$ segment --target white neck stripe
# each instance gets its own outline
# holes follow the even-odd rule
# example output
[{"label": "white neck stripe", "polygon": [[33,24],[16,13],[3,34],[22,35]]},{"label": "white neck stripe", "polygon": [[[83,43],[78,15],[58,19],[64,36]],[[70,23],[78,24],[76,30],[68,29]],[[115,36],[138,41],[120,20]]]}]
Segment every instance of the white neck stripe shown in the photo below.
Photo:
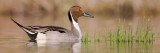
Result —
[{"label": "white neck stripe", "polygon": [[72,22],[74,26],[78,31],[80,36],[79,39],[83,38],[82,37],[80,28],[78,24],[73,18],[70,10],[70,14],[71,16]]}]

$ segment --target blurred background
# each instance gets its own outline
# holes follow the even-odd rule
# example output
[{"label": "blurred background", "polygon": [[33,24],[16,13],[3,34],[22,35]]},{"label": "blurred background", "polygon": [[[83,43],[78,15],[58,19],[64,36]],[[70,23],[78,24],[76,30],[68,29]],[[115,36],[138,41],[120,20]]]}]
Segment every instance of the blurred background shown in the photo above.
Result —
[{"label": "blurred background", "polygon": [[[10,16],[11,17],[19,23],[25,26],[30,26],[28,25],[34,26],[38,25],[39,26],[60,26],[65,28],[70,29],[70,24],[67,13],[71,6],[77,5],[82,7],[87,13],[92,15],[96,17],[92,18],[83,17],[79,18],[79,22],[78,22],[81,29],[82,33],[87,33],[90,38],[94,40],[94,36],[95,32],[99,37],[105,37],[106,32],[108,33],[115,30],[119,21],[120,20],[121,20],[120,24],[122,25],[120,26],[127,26],[123,28],[128,28],[128,25],[131,26],[131,27],[133,31],[133,36],[134,36],[137,29],[137,24],[144,21],[144,19],[148,19],[152,22],[150,23],[152,31],[154,34],[155,40],[157,40],[157,42],[155,42],[153,48],[150,49],[154,51],[152,52],[155,53],[159,51],[159,47],[156,46],[160,46],[159,40],[155,38],[157,38],[160,31],[160,6],[160,0],[0,0],[0,39],[1,47],[0,49],[2,53],[6,53],[6,52],[10,53],[14,51],[18,51],[13,53],[22,53],[26,52],[23,47],[24,47],[24,42],[26,43],[29,39],[26,33],[14,23],[10,20]],[[138,49],[133,47],[133,53],[134,53],[140,50]],[[105,49],[101,48],[99,48],[104,50],[102,51],[100,50],[99,50],[96,52],[104,53],[103,51],[107,51]],[[90,47],[92,53],[92,50],[94,53],[92,46],[91,49]],[[17,48],[20,46],[22,46],[21,48]],[[144,28],[143,26],[140,28]],[[145,47],[144,45],[144,49],[146,49]],[[16,41],[16,44],[12,44],[15,43]],[[126,51],[126,49],[123,50]]]},{"label": "blurred background", "polygon": [[[18,18],[18,20],[17,21],[22,24],[27,26],[30,25],[56,25],[68,28],[70,28],[70,22],[69,24],[67,13],[70,7],[74,5],[76,5],[81,6],[84,10],[90,14],[95,16],[95,18],[94,19],[86,18],[79,19],[80,21],[79,22],[81,27],[83,31],[86,31],[92,34],[92,32],[96,30],[100,32],[105,31],[101,29],[110,28],[111,28],[115,25],[119,18],[123,20],[126,20],[126,22],[132,25],[133,23],[133,27],[136,26],[137,22],[138,22],[138,18],[144,18],[144,17],[148,18],[152,18],[153,22],[152,24],[157,26],[153,26],[155,27],[158,27],[158,29],[160,28],[158,23],[159,23],[160,18],[159,20],[160,7],[159,0],[81,0],[83,1],[75,0],[0,0],[0,19],[1,21],[0,32],[1,35],[4,31],[16,31],[14,29],[17,29],[22,31],[20,28],[19,28],[8,19],[9,17]],[[10,28],[14,28],[13,30]],[[155,31],[157,31],[156,29]],[[84,22],[81,22],[82,21]],[[102,24],[99,24],[100,23]],[[11,24],[13,25],[10,25]],[[91,28],[88,28],[89,27]]]},{"label": "blurred background", "polygon": [[[88,18],[80,18],[79,21],[80,26],[83,32],[87,32],[92,35],[94,35],[93,34],[95,30],[99,32],[105,31],[110,29],[110,30],[114,28],[113,26],[117,24],[118,19],[125,20],[125,24],[126,23],[133,26],[133,30],[136,28],[138,21],[139,18],[145,18],[143,17],[150,18],[152,19],[151,25],[154,26],[153,29],[154,32],[158,32],[160,28],[160,25],[158,24],[160,19],[159,17],[160,11],[160,0],[80,0],[82,1],[76,0],[0,0],[0,34],[4,34],[2,35],[8,34],[7,32],[15,31],[14,32],[16,35],[19,31],[20,32],[23,34],[25,34],[21,29],[12,22],[10,21],[9,17],[11,17],[15,18],[16,21],[25,26],[32,25],[38,25],[42,26],[51,25],[61,26],[70,29],[70,23],[68,19],[67,13],[70,7],[76,5],[81,6],[84,10],[90,14],[95,16],[96,17],[92,19]],[[17,33],[15,32],[16,30],[18,32]],[[81,22],[82,21],[84,22]]]},{"label": "blurred background", "polygon": [[[99,33],[99,31],[102,35],[102,37],[104,33],[103,32],[105,31],[114,29],[116,27],[112,27],[115,26],[117,23],[118,19],[125,20],[125,22],[123,22],[133,26],[133,30],[136,29],[136,28],[138,21],[139,18],[145,18],[143,17],[150,18],[152,19],[151,25],[154,26],[153,29],[154,32],[158,32],[160,28],[160,25],[158,24],[160,19],[159,17],[160,11],[160,0],[80,0],[82,1],[76,0],[0,0],[0,35],[5,35],[10,34],[25,35],[24,31],[23,31],[10,20],[9,17],[11,17],[15,19],[16,21],[25,26],[31,25],[35,26],[33,25],[47,26],[45,25],[61,26],[70,29],[70,23],[68,19],[67,13],[70,7],[76,5],[81,6],[84,10],[90,14],[95,16],[96,17],[92,19],[90,18],[80,18],[79,20],[79,24],[83,32],[88,32],[91,36],[94,34],[95,30]],[[84,22],[81,22],[82,21]]]},{"label": "blurred background", "polygon": [[106,15],[110,16],[117,15],[124,17],[137,15],[148,16],[150,15],[151,16],[159,14],[160,10],[159,3],[160,1],[158,0],[151,0],[153,1],[149,0],[81,0],[83,1],[75,0],[0,0],[0,14],[3,15],[16,15],[33,16],[38,16],[49,15],[47,14],[56,16],[60,15],[64,15],[63,12],[66,12],[71,6],[76,5],[82,6],[86,11],[90,11],[92,13],[100,15]]}]

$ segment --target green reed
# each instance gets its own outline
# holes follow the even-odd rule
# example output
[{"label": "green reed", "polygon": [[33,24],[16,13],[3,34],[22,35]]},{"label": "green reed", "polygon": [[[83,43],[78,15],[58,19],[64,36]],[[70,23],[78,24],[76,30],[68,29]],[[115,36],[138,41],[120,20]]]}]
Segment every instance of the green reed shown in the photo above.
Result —
[{"label": "green reed", "polygon": [[[122,25],[122,28],[120,25],[120,19],[118,23],[117,29],[110,33],[110,40],[120,42],[127,42],[125,41],[131,42],[135,40],[135,41],[139,42],[142,41],[140,42],[149,41],[155,40],[153,39],[154,33],[153,35],[152,29],[150,25],[151,22],[150,19],[148,19],[143,18],[143,20],[140,24],[140,21],[138,21],[137,28],[135,35],[134,35],[132,31],[132,28],[129,24],[129,29],[128,30],[126,29],[127,27]],[[135,38],[132,37],[135,36]],[[147,20],[147,23],[146,21]]]},{"label": "green reed", "polygon": [[110,43],[112,40],[112,33],[110,31]]},{"label": "green reed", "polygon": [[82,42],[83,42],[87,43],[85,42],[91,42],[91,40],[88,36],[88,33],[83,33],[82,38]]},{"label": "green reed", "polygon": [[[136,37],[138,38],[134,39],[138,42],[141,41],[141,42],[148,41],[152,41],[153,39],[153,34],[152,29],[150,25],[151,21],[149,17],[149,19],[147,19],[144,18],[142,23],[139,23],[137,27],[138,28],[136,32]],[[146,19],[148,21],[145,23]]]},{"label": "green reed", "polygon": [[135,41],[139,41],[138,31],[139,32],[140,31],[139,26],[140,25],[139,22],[140,21],[138,17],[138,22],[135,35],[137,35],[135,37]]},{"label": "green reed", "polygon": [[94,36],[94,42],[100,42],[100,37],[98,36],[97,35],[95,31]]},{"label": "green reed", "polygon": [[132,42],[133,40],[132,30],[131,26],[129,26],[129,30],[128,37],[128,42]]},{"label": "green reed", "polygon": [[109,33],[105,32],[105,41],[107,41],[107,38],[108,34]]},{"label": "green reed", "polygon": [[127,33],[125,28],[124,30],[125,27],[123,25],[122,29],[122,33],[121,34],[123,43],[124,42],[128,41],[127,40],[127,36],[126,32]]},{"label": "green reed", "polygon": [[116,31],[115,30],[112,32],[110,32],[110,38],[111,36],[110,41],[116,41]]},{"label": "green reed", "polygon": [[[138,21],[137,27],[135,33],[133,33],[132,26],[131,25],[127,25],[121,24],[120,26],[120,19],[118,22],[117,26],[114,30],[110,30],[109,34],[108,32],[105,32],[105,39],[103,40],[107,41],[108,37],[110,41],[113,42],[134,42],[132,41],[141,42],[149,42],[154,40],[153,36],[154,36],[153,32],[152,31],[152,27],[150,26],[151,22],[151,20],[149,19],[143,18],[143,22],[142,20],[141,22],[139,18]],[[97,34],[95,31],[94,36],[94,41],[95,43],[98,42],[102,41],[100,34]],[[84,33],[82,39],[83,42],[91,42],[91,40],[88,36],[88,33]],[[159,31],[157,34],[159,35]]]},{"label": "green reed", "polygon": [[120,41],[124,42],[127,41],[127,37],[126,30],[124,26],[123,25],[121,29],[120,24],[120,19],[117,26],[117,29],[110,33],[110,41],[113,40],[113,41],[122,42]]}]

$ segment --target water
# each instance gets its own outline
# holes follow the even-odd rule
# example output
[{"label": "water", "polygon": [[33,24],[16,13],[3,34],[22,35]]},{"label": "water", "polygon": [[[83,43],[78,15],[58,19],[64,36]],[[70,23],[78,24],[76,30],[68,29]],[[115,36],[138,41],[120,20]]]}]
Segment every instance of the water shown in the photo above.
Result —
[{"label": "water", "polygon": [[160,45],[158,42],[159,42],[158,40],[153,42],[132,42],[128,43],[124,42],[109,42],[111,41],[96,43],[92,42],[86,43],[68,43],[54,44],[50,44],[43,46],[36,46],[38,45],[28,46],[26,45],[27,41],[23,39],[17,39],[19,38],[13,39],[4,38],[0,40],[1,42],[0,49],[1,53],[109,53],[107,52],[112,53],[159,53],[159,49],[158,45],[159,47]]},{"label": "water", "polygon": [[[154,32],[155,36],[154,35],[155,40],[150,42],[114,42],[109,40],[109,35],[107,41],[104,41],[103,37],[105,37],[105,32],[108,31],[115,29],[117,23],[119,18],[115,17],[101,16],[96,15],[95,18],[91,18],[83,17],[79,19],[79,24],[81,29],[84,34],[84,32],[88,33],[90,38],[91,38],[91,42],[86,42],[79,43],[81,42],[71,43],[60,43],[41,45],[27,45],[29,39],[26,33],[10,20],[8,16],[0,16],[0,52],[3,53],[159,53],[160,41],[160,39],[158,35],[157,34],[160,30],[159,20],[160,20],[159,16],[153,17],[151,24],[153,27],[152,31]],[[63,16],[57,17],[56,19],[51,16],[33,17],[16,16],[12,17],[19,23],[25,26],[32,25],[32,26],[37,25],[45,26],[47,25],[60,26],[70,29],[70,23],[66,15]],[[129,24],[133,26],[133,31],[137,30],[136,29],[136,24],[137,26],[139,16],[134,16],[134,17],[130,19],[126,19],[126,21],[120,23],[125,23]],[[96,31],[97,35],[98,36],[102,38],[103,39],[99,42],[94,42],[94,34]],[[121,20],[122,20],[126,18],[121,18]],[[143,17],[142,15],[141,17]]]}]

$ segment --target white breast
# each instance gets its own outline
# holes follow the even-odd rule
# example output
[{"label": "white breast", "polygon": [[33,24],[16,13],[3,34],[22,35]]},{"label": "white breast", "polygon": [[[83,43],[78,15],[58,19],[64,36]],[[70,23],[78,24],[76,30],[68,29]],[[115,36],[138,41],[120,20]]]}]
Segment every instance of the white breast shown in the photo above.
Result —
[{"label": "white breast", "polygon": [[40,33],[38,33],[36,40],[37,40],[37,44],[40,46],[42,46],[46,44],[47,40],[46,34]]},{"label": "white breast", "polygon": [[46,34],[40,33],[38,33],[36,40],[42,40],[47,39],[46,36]]}]

